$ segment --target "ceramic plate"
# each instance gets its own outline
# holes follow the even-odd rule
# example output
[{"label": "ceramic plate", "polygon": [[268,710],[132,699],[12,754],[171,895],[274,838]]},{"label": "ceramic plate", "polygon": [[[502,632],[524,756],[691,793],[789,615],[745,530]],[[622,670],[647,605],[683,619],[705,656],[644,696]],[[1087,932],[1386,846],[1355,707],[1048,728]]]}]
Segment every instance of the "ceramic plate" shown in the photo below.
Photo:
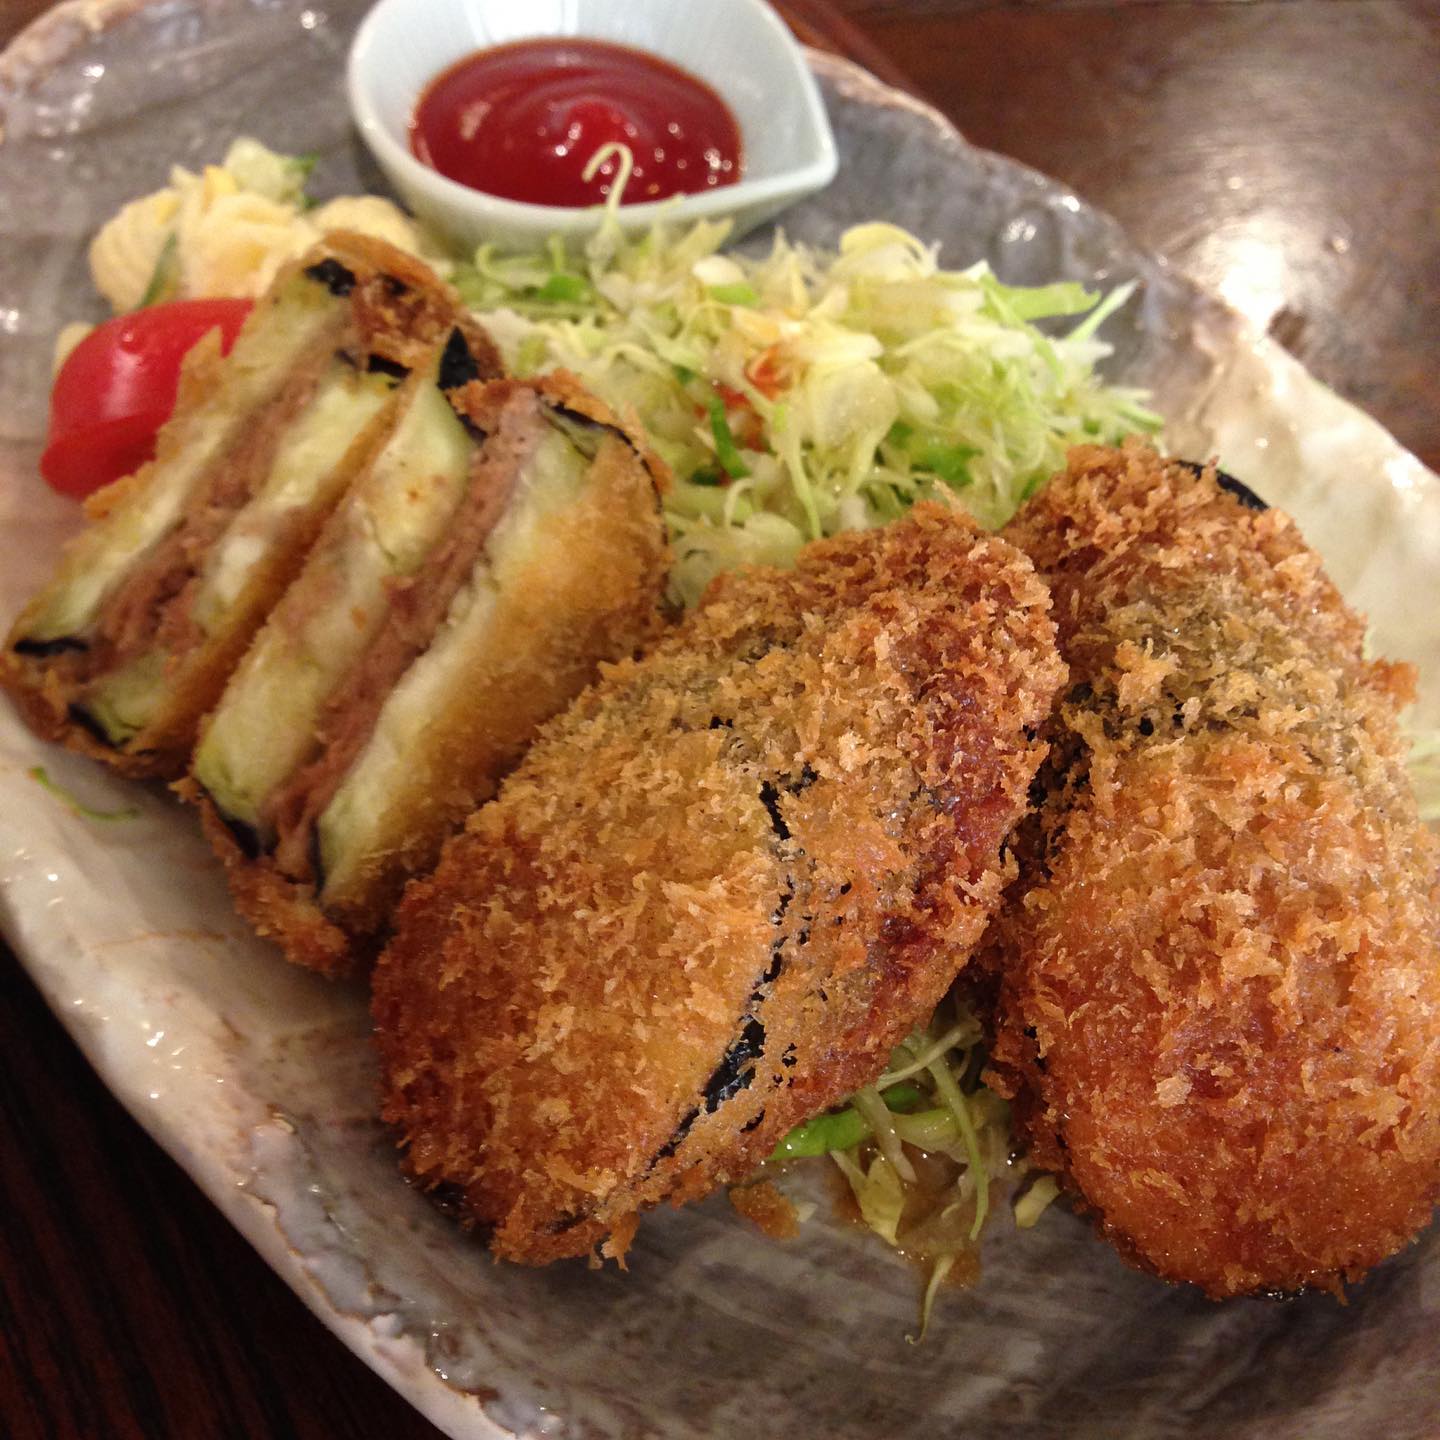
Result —
[{"label": "ceramic plate", "polygon": [[[795,1243],[765,1243],[719,1199],[645,1222],[627,1275],[569,1264],[537,1273],[495,1265],[398,1179],[390,1140],[371,1118],[374,1078],[362,995],[290,969],[237,923],[192,819],[160,792],[124,784],[33,741],[5,710],[0,715],[0,900],[10,941],[108,1084],[344,1341],[453,1436],[821,1436],[849,1440],[901,1435],[1339,1440],[1433,1438],[1440,1426],[1440,1234],[1434,1232],[1371,1276],[1344,1309],[1325,1297],[1215,1305],[1130,1271],[1076,1219],[1054,1210],[1029,1235],[993,1226],[976,1288],[945,1293],[925,1344],[911,1346],[918,1278],[867,1237],[818,1213]],[[1440,724],[1440,483],[1375,425],[1049,180],[969,146],[937,115],[842,62],[813,56],[843,155],[838,183],[785,218],[792,235],[832,243],[845,223],[882,215],[941,243],[953,264],[987,256],[1006,280],[1140,280],[1139,297],[1111,325],[1115,376],[1150,385],[1179,454],[1213,454],[1261,494],[1293,511],[1348,595],[1371,614],[1379,649],[1420,663],[1423,718]],[[90,306],[83,243],[119,202],[162,184],[169,163],[217,159],[237,129],[289,151],[320,151],[319,189],[335,193],[376,184],[345,121],[341,63],[361,5],[277,0],[62,5],[0,58],[0,618],[7,620],[44,572],[74,513],[34,478],[53,334]],[[30,778],[36,764],[93,806],[134,813],[103,824],[80,820]]]}]

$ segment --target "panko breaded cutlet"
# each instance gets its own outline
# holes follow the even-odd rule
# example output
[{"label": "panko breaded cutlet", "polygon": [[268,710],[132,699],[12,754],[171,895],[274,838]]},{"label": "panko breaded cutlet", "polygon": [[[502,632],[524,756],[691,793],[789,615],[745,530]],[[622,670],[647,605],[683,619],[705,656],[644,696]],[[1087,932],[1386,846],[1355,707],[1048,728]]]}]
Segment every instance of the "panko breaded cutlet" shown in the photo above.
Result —
[{"label": "panko breaded cutlet", "polygon": [[1062,680],[1045,589],[1016,549],[933,504],[888,529],[811,544],[791,572],[759,570],[721,577],[683,623],[644,658],[615,665],[543,734],[499,794],[448,845],[434,878],[411,885],[374,976],[374,1013],[385,1078],[385,1118],[399,1129],[409,1171],[427,1187],[457,1187],[471,1218],[490,1228],[496,1255],[533,1264],[587,1252],[608,1235],[607,1254],[622,1255],[642,1209],[666,1199],[680,1205],[752,1170],[790,1127],[876,1077],[897,1041],[930,1013],[980,937],[1014,868],[1002,850],[1044,750],[1035,738]]},{"label": "panko breaded cutlet", "polygon": [[542,723],[560,711],[593,679],[602,661],[633,654],[660,628],[669,550],[662,510],[663,466],[605,405],[562,371],[532,380],[462,378],[447,388],[439,383],[442,356],[413,429],[404,427],[336,510],[205,721],[184,793],[199,806],[206,835],[224,862],[236,906],[258,931],[282,944],[289,959],[332,976],[360,972],[378,949],[409,876],[432,870],[443,842],[518,760]]},{"label": "panko breaded cutlet", "polygon": [[174,412],[159,432],[156,459],[95,493],[85,504],[90,523],[66,546],[51,581],[27,604],[0,648],[0,684],[37,735],[91,756],[129,776],[173,779],[185,774],[201,723],[338,504],[404,421],[419,381],[406,379],[454,346],[479,375],[499,375],[501,359],[487,334],[465,315],[457,294],[416,258],[372,237],[337,230],[279,272],[224,357],[214,332],[187,354]]},{"label": "panko breaded cutlet", "polygon": [[986,951],[1003,970],[991,1080],[1011,1096],[1036,1161],[1053,1171],[1131,1261],[1216,1296],[1339,1286],[1407,1243],[1427,1221],[1440,1193],[1440,866],[1435,839],[1417,820],[1396,713],[1411,691],[1408,669],[1362,658],[1363,622],[1346,606],[1287,516],[1243,506],[1205,473],[1134,447],[1082,449],[1007,531],[1050,583],[1070,687],[1047,734],[1054,748],[1037,781],[1038,810],[1017,839],[1022,871]]}]

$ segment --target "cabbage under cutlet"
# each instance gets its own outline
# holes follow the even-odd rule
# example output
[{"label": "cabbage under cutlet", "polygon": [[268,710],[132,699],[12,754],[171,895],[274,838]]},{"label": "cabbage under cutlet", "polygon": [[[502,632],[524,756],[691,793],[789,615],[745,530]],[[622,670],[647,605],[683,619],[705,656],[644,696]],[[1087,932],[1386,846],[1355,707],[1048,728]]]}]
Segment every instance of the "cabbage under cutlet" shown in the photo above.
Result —
[{"label": "cabbage under cutlet", "polygon": [[924,505],[892,527],[811,544],[793,571],[755,570],[720,577],[691,615],[642,659],[614,666],[543,734],[501,791],[447,847],[436,874],[408,889],[392,943],[374,971],[374,1012],[385,1077],[385,1118],[398,1128],[408,1170],[427,1187],[457,1187],[470,1218],[490,1229],[496,1255],[533,1264],[585,1253],[608,1236],[607,1253],[622,1255],[642,1209],[665,1200],[681,1204],[748,1173],[792,1126],[875,1078],[896,1043],[931,1012],[980,937],[1014,868],[1003,850],[1045,748],[1036,736],[1061,681],[1046,590],[1015,548],[938,506]]}]

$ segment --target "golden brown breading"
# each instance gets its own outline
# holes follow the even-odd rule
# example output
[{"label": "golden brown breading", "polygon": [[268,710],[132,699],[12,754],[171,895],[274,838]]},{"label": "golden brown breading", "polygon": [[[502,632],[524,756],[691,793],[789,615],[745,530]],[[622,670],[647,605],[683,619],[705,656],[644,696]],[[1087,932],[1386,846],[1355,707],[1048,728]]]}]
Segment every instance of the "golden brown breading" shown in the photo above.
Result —
[{"label": "golden brown breading", "polygon": [[[362,865],[342,883],[314,869],[314,815],[295,844],[302,864],[287,868],[282,850],[261,847],[228,820],[197,778],[175,788],[200,805],[205,833],[225,865],[235,905],[259,933],[281,944],[289,960],[333,977],[363,971],[380,947],[407,879],[433,870],[443,842],[520,758],[543,722],[561,710],[593,679],[601,662],[635,653],[663,627],[662,596],[670,556],[660,504],[668,474],[660,460],[567,371],[533,380],[475,382],[452,394],[452,404],[488,441],[470,478],[480,502],[502,512],[529,454],[505,451],[507,409],[541,430],[540,405],[554,408],[594,444],[583,487],[564,507],[535,511],[523,532],[525,544],[508,551],[504,572],[485,571],[486,621],[464,648],[451,651],[452,677],[405,753],[404,773],[368,809],[375,833]],[[390,672],[352,688],[371,707],[347,751],[340,741],[358,697],[341,687],[315,728],[315,769],[333,765],[337,785],[353,768],[397,684]],[[324,552],[329,536],[344,537],[343,509],[263,632],[299,630],[298,620],[325,604],[333,588]],[[402,660],[444,634],[443,612],[419,624],[412,608],[398,615]],[[483,544],[456,568],[466,575],[489,561]],[[240,668],[237,686],[258,671],[259,646]],[[423,573],[432,582],[441,566],[432,554]],[[355,669],[373,669],[374,646]]]},{"label": "golden brown breading", "polygon": [[1071,685],[1049,734],[1055,748],[1036,785],[1043,798],[1019,845],[1022,873],[988,949],[1004,966],[993,1066],[1041,1165],[1056,1171],[1129,1259],[1216,1296],[1341,1285],[1407,1242],[1427,1220],[1440,1191],[1440,956],[1436,842],[1417,820],[1395,717],[1409,674],[1362,658],[1363,623],[1345,605],[1286,516],[1245,509],[1205,476],[1139,447],[1072,451],[1068,468],[1007,530],[1049,581]]},{"label": "golden brown breading", "polygon": [[1018,551],[936,506],[923,506],[893,528],[807,546],[794,572],[754,571],[720,578],[697,610],[642,660],[615,666],[547,729],[501,791],[448,846],[435,877],[411,886],[374,979],[378,1040],[387,1077],[386,1118],[400,1129],[410,1171],[427,1186],[458,1185],[472,1216],[491,1227],[497,1255],[534,1264],[587,1251],[609,1234],[607,1253],[622,1254],[642,1208],[667,1199],[679,1205],[750,1171],[789,1128],[879,1074],[893,1045],[934,1008],[980,936],[1014,867],[1001,853],[1043,751],[1034,738],[1061,681],[1046,592]]}]

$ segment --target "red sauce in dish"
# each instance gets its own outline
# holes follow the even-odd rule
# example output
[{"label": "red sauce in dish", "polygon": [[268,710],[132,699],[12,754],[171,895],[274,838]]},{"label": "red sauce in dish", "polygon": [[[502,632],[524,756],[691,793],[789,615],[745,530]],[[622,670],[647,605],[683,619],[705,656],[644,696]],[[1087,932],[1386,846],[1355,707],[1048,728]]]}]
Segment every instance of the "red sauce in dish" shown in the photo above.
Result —
[{"label": "red sauce in dish", "polygon": [[549,206],[585,206],[603,201],[620,169],[618,157],[608,158],[588,184],[581,178],[588,162],[605,143],[620,142],[631,150],[635,166],[623,193],[625,203],[650,201],[736,182],[742,171],[742,142],[735,118],[717,94],[699,79],[655,56],[620,45],[586,39],[548,38],[516,42],[477,52],[441,72],[423,91],[410,124],[411,146],[418,159],[460,184],[500,197]]}]

